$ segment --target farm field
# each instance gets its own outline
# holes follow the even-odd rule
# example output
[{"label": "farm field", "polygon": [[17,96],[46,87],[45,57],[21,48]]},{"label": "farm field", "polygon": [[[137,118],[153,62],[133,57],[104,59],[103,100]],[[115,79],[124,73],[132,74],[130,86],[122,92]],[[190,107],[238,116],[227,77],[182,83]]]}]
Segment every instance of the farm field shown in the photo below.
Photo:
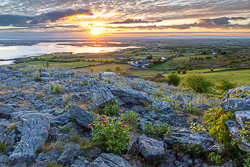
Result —
[{"label": "farm field", "polygon": [[[84,66],[88,66],[90,64],[92,65],[101,64],[101,62],[72,62],[68,63],[58,62],[49,62],[49,66],[53,67],[54,66],[65,68],[72,68]],[[23,65],[37,66],[41,66],[46,65],[46,61],[31,61],[33,62],[23,63],[18,64],[22,66]]]},{"label": "farm field", "polygon": [[[183,74],[179,75],[181,78],[182,79],[181,82],[183,85],[185,82],[185,78],[189,76],[190,75],[203,75],[207,77],[207,79],[211,80],[216,86],[218,84],[220,80],[225,79],[232,81],[236,83],[236,86],[244,85],[245,86],[250,86],[250,69],[244,69],[240,70],[233,70],[216,72],[208,73],[202,73],[210,70],[197,70],[187,71],[187,74]],[[172,72],[168,72],[163,75],[166,76]]]}]

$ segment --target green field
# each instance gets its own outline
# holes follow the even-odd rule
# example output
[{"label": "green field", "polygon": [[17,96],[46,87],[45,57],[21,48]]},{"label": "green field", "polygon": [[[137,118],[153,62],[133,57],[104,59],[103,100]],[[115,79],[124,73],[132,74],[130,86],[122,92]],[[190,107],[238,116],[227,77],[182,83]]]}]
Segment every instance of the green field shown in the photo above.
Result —
[{"label": "green field", "polygon": [[128,71],[130,69],[130,65],[116,64],[105,64],[107,65],[103,65],[97,66],[89,67],[78,69],[76,70],[87,71],[89,72],[92,68],[93,70],[93,72],[104,72],[108,70],[106,69],[112,69],[110,70],[115,71],[116,66],[117,67],[120,67],[121,70]]},{"label": "green field", "polygon": [[[65,68],[72,68],[84,66],[88,66],[90,64],[92,65],[101,64],[101,62],[72,62],[68,63],[56,62],[49,62],[49,66],[51,67],[55,66]],[[33,62],[23,63],[18,64],[21,65],[26,65],[37,66],[41,66],[46,65],[46,61],[31,61]]]},{"label": "green field", "polygon": [[[202,73],[205,71],[209,71],[207,70],[199,70],[187,71],[187,74],[183,74],[179,75],[182,79],[181,83],[182,82],[183,83],[185,82],[185,78],[189,76],[190,75],[194,75],[195,73],[198,75],[203,75],[207,77],[207,79],[211,80],[216,86],[218,84],[220,80],[225,79],[229,80],[230,81],[235,82],[237,86],[243,85],[246,86],[250,86],[250,69],[243,69],[241,70],[236,70],[224,71],[208,73]],[[168,76],[167,75],[172,72],[168,72],[167,74],[164,74],[164,76]]]}]

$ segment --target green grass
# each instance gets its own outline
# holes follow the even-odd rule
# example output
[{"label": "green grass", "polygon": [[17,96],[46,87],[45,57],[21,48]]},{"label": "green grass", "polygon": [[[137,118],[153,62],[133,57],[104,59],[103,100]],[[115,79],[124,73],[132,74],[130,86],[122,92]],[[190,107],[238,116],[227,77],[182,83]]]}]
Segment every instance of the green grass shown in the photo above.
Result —
[{"label": "green grass", "polygon": [[121,70],[128,71],[130,69],[130,65],[122,64],[108,64],[104,65],[98,66],[89,67],[78,69],[76,70],[87,71],[89,72],[91,68],[92,69],[93,69],[94,72],[104,72],[108,69],[110,69],[114,71],[115,69],[115,67],[120,67]]},{"label": "green grass", "polygon": [[137,71],[133,71],[135,72],[130,71],[134,74],[132,75],[146,76],[151,76],[159,73],[163,73],[165,71],[157,71],[143,70],[139,70]]},{"label": "green grass", "polygon": [[[66,68],[72,68],[84,66],[88,66],[90,64],[92,65],[101,64],[101,62],[72,62],[68,63],[56,62],[49,62],[49,66],[52,67],[54,66]],[[42,66],[43,64],[46,65],[46,61],[33,61],[31,62],[18,64],[21,65],[25,65],[38,66]]]},{"label": "green grass", "polygon": [[[182,80],[181,83],[184,83],[187,76],[192,75],[196,73],[198,75],[203,75],[207,77],[207,79],[211,80],[216,86],[218,84],[220,80],[225,79],[229,80],[236,83],[237,86],[243,85],[246,86],[250,86],[250,79],[249,81],[250,75],[250,70],[248,69],[243,69],[241,70],[236,70],[224,71],[208,73],[201,73],[205,71],[206,70],[199,70],[187,71],[187,74],[181,74],[180,76]],[[172,72],[169,72],[166,74],[163,75],[165,76],[169,75],[167,74]]]}]

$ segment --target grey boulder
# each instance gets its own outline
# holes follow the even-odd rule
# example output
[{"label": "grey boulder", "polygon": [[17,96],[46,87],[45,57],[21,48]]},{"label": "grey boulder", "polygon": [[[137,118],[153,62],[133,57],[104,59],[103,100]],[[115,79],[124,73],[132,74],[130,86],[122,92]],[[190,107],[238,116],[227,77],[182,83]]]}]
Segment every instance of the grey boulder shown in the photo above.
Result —
[{"label": "grey boulder", "polygon": [[154,101],[152,105],[153,105],[153,106],[158,108],[158,112],[165,113],[167,113],[165,112],[171,108],[171,104],[169,102],[165,101],[157,100],[159,101]]},{"label": "grey boulder", "polygon": [[131,166],[128,161],[125,160],[117,155],[116,155],[112,153],[102,153],[101,156],[96,159],[93,163],[88,166],[91,167],[131,167]]},{"label": "grey boulder", "polygon": [[156,140],[152,138],[147,137],[146,135],[143,135],[138,138],[139,152],[143,155],[146,160],[146,161],[153,162],[157,161],[158,160],[163,158],[165,154],[164,149],[164,143],[161,141]]},{"label": "grey boulder", "polygon": [[0,106],[0,118],[3,118],[8,119],[12,118],[12,114],[16,112],[20,112],[17,110],[16,110],[13,108],[9,106]]},{"label": "grey boulder", "polygon": [[128,87],[114,87],[109,90],[114,94],[114,95],[118,97],[122,100],[127,104],[129,104],[142,105],[146,103],[151,104],[152,104],[152,100],[149,97],[147,93],[139,91],[133,90],[132,88]]},{"label": "grey boulder", "polygon": [[215,143],[213,138],[209,136],[209,135],[207,132],[201,133],[190,131],[186,129],[185,128],[181,129],[176,128],[171,131],[171,137],[165,137],[164,140],[167,144],[174,145],[193,144],[197,145],[201,144],[201,149],[204,151],[210,151],[220,152],[219,147],[219,146],[217,147]]},{"label": "grey boulder", "polygon": [[72,105],[69,110],[68,113],[69,113],[68,117],[69,117],[76,120],[79,124],[86,128],[89,127],[87,126],[93,122],[91,121],[95,115],[95,114],[87,112],[82,108],[76,105]]},{"label": "grey boulder", "polygon": [[73,142],[69,142],[71,143],[67,143],[64,148],[62,155],[60,156],[58,160],[59,162],[64,164],[68,164],[74,161],[74,158],[81,152],[81,148],[76,144]]},{"label": "grey boulder", "polygon": [[26,163],[28,164],[35,159],[35,152],[41,148],[41,145],[45,143],[48,137],[48,132],[50,128],[50,122],[48,118],[42,114],[30,113],[32,114],[28,114],[21,116],[20,121],[17,125],[18,129],[22,134],[21,140],[10,157],[12,162],[10,163],[13,164],[19,163],[17,164]]},{"label": "grey boulder", "polygon": [[113,94],[111,93],[109,89],[105,88],[99,83],[98,82],[95,78],[92,78],[90,81],[90,89],[92,92],[92,100],[95,105],[97,108],[104,107],[106,103],[110,102],[115,100],[115,98]]},{"label": "grey boulder", "polygon": [[40,77],[50,77],[51,76],[50,73],[46,72],[41,72],[40,75]]}]

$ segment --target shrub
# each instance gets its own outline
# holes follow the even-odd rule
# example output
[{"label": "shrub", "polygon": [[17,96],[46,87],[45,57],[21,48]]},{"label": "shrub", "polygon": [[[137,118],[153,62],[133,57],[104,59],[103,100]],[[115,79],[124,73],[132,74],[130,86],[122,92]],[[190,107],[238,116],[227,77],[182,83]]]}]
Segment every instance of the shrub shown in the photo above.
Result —
[{"label": "shrub", "polygon": [[97,113],[95,118],[94,116],[93,128],[90,124],[88,129],[92,129],[92,138],[102,149],[102,150],[116,154],[121,154],[126,148],[130,140],[129,133],[129,125],[125,123],[125,122],[121,120],[120,116],[116,122],[115,119],[110,119],[110,118],[106,116],[102,116],[101,119]]},{"label": "shrub", "polygon": [[201,109],[196,108],[195,105],[191,104],[189,104],[185,106],[184,110],[188,113],[195,115],[200,115],[201,113]]},{"label": "shrub", "polygon": [[226,120],[234,120],[234,115],[233,113],[229,111],[229,112],[224,111],[221,107],[217,108],[212,108],[205,112],[204,119],[205,123],[209,126],[207,126],[208,133],[209,131],[210,136],[215,137],[216,141],[217,142],[221,143],[223,147],[223,149],[227,149],[230,148],[231,144],[231,143],[233,140],[232,136],[226,124],[225,123]]},{"label": "shrub", "polygon": [[2,140],[0,143],[0,153],[3,152],[6,148],[6,146],[4,142]]},{"label": "shrub", "polygon": [[121,70],[120,67],[115,67],[115,71],[117,72]]},{"label": "shrub", "polygon": [[34,73],[33,72],[33,76],[34,80],[38,82],[39,80],[40,82],[40,73],[38,72]]},{"label": "shrub", "polygon": [[72,95],[71,94],[67,94],[67,92],[65,96],[62,96],[63,101],[64,103],[68,103],[71,99],[72,101]]},{"label": "shrub", "polygon": [[169,76],[168,74],[166,81],[167,79],[168,84],[175,85],[173,86],[178,86],[179,85],[181,80],[179,76],[175,74],[170,74]]},{"label": "shrub", "polygon": [[225,80],[223,79],[219,81],[219,86],[216,87],[223,92],[228,91],[226,90],[232,89],[236,87],[236,84],[232,82],[228,81],[230,80]]},{"label": "shrub", "polygon": [[117,115],[120,110],[120,108],[118,104],[117,105],[117,101],[115,101],[113,102],[107,103],[104,108],[104,114],[107,115]]},{"label": "shrub", "polygon": [[163,135],[169,134],[171,129],[172,128],[168,127],[167,123],[161,123],[157,122],[157,123],[153,125],[151,121],[150,124],[151,125],[144,125],[145,131],[146,134],[152,136],[160,136],[162,138],[165,136]]},{"label": "shrub", "polygon": [[190,75],[192,76],[188,76],[186,79],[187,85],[197,92],[208,92],[208,91],[211,86],[213,86],[212,82],[206,79],[206,77],[201,75]]},{"label": "shrub", "polygon": [[185,70],[181,72],[183,73],[181,74],[186,74],[186,70]]},{"label": "shrub", "polygon": [[177,71],[177,74],[181,74],[181,70],[179,68]]},{"label": "shrub", "polygon": [[62,85],[61,87],[58,83],[57,85],[55,81],[54,83],[51,83],[49,89],[50,87],[50,91],[51,90],[55,93],[62,93]]}]

